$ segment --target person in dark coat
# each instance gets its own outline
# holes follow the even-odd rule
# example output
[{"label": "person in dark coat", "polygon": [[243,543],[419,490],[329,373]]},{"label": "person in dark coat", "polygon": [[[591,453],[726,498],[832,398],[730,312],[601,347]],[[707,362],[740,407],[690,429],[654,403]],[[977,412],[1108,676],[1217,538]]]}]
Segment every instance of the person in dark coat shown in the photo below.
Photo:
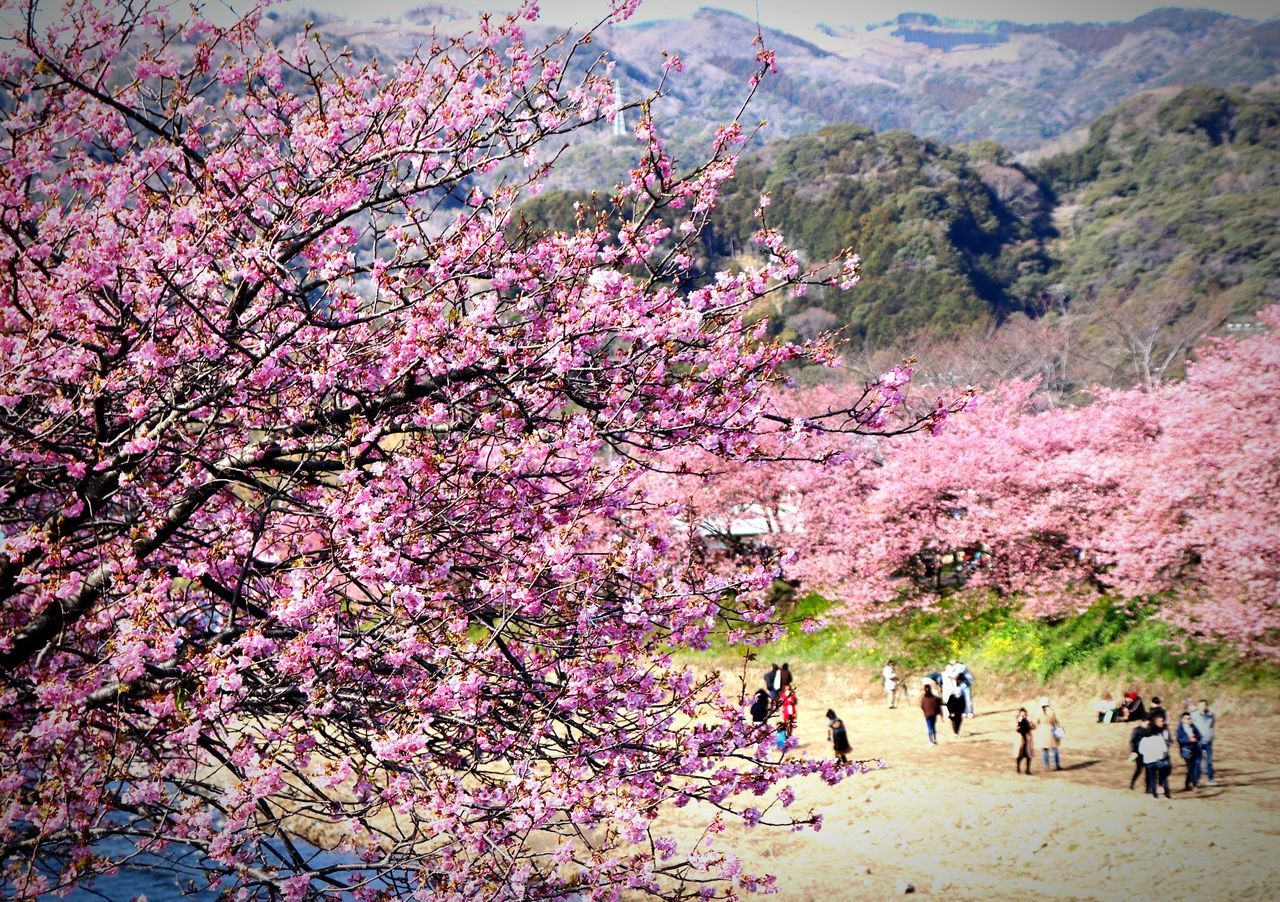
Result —
[{"label": "person in dark coat", "polygon": [[923,685],[923,693],[920,704],[925,719],[928,745],[935,746],[937,741],[936,726],[936,721],[941,712],[942,707],[940,698],[933,694],[933,686],[927,682]]},{"label": "person in dark coat", "polygon": [[1202,735],[1193,722],[1191,712],[1181,714],[1180,722],[1176,732],[1176,738],[1179,746],[1180,756],[1186,764],[1186,776],[1184,786],[1184,791],[1199,787],[1202,753]]},{"label": "person in dark coat", "polygon": [[750,714],[754,723],[766,723],[771,706],[771,701],[769,695],[764,689],[759,689],[756,693],[750,708]]},{"label": "person in dark coat", "polygon": [[840,718],[836,716],[834,711],[828,711],[829,717],[828,735],[833,747],[833,751],[838,762],[842,764],[848,763],[848,756],[851,750],[845,726]]},{"label": "person in dark coat", "polygon": [[1130,757],[1135,761],[1135,766],[1130,783],[1130,789],[1134,790],[1138,778],[1145,773],[1145,766],[1138,752],[1138,745],[1149,731],[1149,723],[1138,723],[1131,731],[1129,745],[1131,753]]},{"label": "person in dark coat", "polygon": [[960,734],[961,725],[965,714],[966,708],[965,700],[963,695],[959,693],[953,693],[946,701],[945,705],[953,730],[953,734],[958,737]]},{"label": "person in dark coat", "polygon": [[779,699],[782,687],[780,676],[780,670],[778,665],[774,663],[764,676],[764,686],[772,702],[776,705]]},{"label": "person in dark coat", "polygon": [[1017,715],[1017,719],[1015,728],[1018,735],[1018,748],[1015,766],[1018,772],[1022,772],[1022,761],[1026,759],[1026,775],[1031,774],[1034,747],[1032,734],[1036,727],[1035,723],[1030,719],[1026,708],[1020,708]]},{"label": "person in dark coat", "polygon": [[1166,710],[1163,706],[1161,697],[1157,696],[1153,696],[1151,700],[1152,705],[1147,712],[1147,718],[1148,722],[1153,722],[1157,716],[1168,722],[1168,716]]}]

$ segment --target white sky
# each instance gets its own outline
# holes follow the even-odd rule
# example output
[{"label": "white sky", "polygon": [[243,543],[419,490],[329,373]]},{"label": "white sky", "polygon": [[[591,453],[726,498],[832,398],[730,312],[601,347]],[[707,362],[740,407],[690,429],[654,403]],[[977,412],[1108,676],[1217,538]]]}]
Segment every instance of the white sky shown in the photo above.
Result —
[{"label": "white sky", "polygon": [[[760,19],[763,25],[782,29],[808,27],[818,22],[859,25],[887,20],[904,11],[929,12],[954,18],[1003,19],[1022,22],[1127,20],[1162,6],[1178,5],[1177,0],[1074,0],[1069,4],[1044,0],[863,0],[842,3],[835,0],[703,0],[683,4],[677,0],[643,0],[635,21],[682,17],[703,5],[731,10],[755,19],[758,1]],[[424,4],[424,0],[287,0],[285,8],[308,8],[356,19],[394,18],[408,10]],[[585,24],[599,20],[607,10],[607,0],[541,0],[542,20],[556,25]],[[1185,5],[1214,9],[1261,21],[1280,14],[1280,0],[1212,0],[1196,4],[1193,0]],[[477,11],[509,9],[519,4],[514,0],[455,0],[441,4]]]}]

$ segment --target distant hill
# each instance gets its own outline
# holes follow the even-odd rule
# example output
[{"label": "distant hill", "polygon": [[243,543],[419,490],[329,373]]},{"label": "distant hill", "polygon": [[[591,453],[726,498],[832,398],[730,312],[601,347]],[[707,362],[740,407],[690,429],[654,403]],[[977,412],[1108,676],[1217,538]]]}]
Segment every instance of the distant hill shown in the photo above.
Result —
[{"label": "distant hill", "polygon": [[[764,142],[814,132],[828,125],[858,124],[880,132],[899,128],[947,142],[993,140],[1015,151],[1033,150],[1053,138],[1087,124],[1128,97],[1153,88],[1198,83],[1221,87],[1259,85],[1280,74],[1280,22],[1258,23],[1213,11],[1160,9],[1124,23],[1027,25],[1008,22],[960,21],[907,12],[889,22],[863,28],[825,25],[789,32],[765,30],[765,43],[776,52],[780,73],[766,79],[748,111],[749,121],[768,120]],[[704,7],[684,18],[601,28],[591,48],[611,55],[624,99],[636,101],[657,86],[664,51],[680,55],[685,70],[668,82],[669,93],[654,108],[673,149],[691,156],[704,147],[715,127],[737,113],[754,60],[755,22],[731,13]],[[447,6],[424,6],[393,22],[322,21],[319,32],[363,56],[405,58],[429,40],[433,27],[448,35],[471,27],[471,13]],[[594,134],[579,136],[557,166],[556,185],[567,188],[607,187],[625,174],[635,145],[614,140],[606,127]],[[550,42],[562,32],[550,22],[529,27],[530,42]],[[275,20],[283,33],[300,27],[301,17],[282,15]],[[585,66],[594,52],[576,60]]]}]

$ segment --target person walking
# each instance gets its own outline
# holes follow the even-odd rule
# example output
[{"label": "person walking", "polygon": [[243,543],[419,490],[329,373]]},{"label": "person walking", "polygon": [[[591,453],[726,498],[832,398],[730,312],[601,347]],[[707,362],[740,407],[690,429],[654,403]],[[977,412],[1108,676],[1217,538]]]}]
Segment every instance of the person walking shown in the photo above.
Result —
[{"label": "person walking", "polygon": [[770,669],[764,674],[764,686],[773,704],[775,705],[779,702],[781,688],[780,677],[780,669],[778,663],[773,663]]},{"label": "person walking", "polygon": [[1145,765],[1139,752],[1139,745],[1141,741],[1149,733],[1150,723],[1141,723],[1132,728],[1129,740],[1130,758],[1136,762],[1130,782],[1130,790],[1135,789],[1137,778],[1145,773]]},{"label": "person walking", "polygon": [[1199,730],[1194,724],[1191,713],[1182,713],[1176,734],[1180,755],[1186,766],[1186,775],[1183,789],[1187,791],[1199,787],[1202,755],[1201,747],[1202,735]]},{"label": "person walking", "polygon": [[794,734],[798,713],[798,700],[794,686],[788,685],[782,690],[781,699],[781,715],[784,728],[788,737]]},{"label": "person walking", "polygon": [[1147,734],[1139,743],[1138,751],[1146,769],[1147,788],[1153,797],[1159,798],[1159,790],[1163,790],[1165,799],[1171,798],[1168,783],[1168,776],[1171,769],[1169,758],[1169,732],[1163,715],[1157,715],[1152,718]]},{"label": "person walking", "polygon": [[1029,717],[1026,708],[1020,708],[1017,713],[1016,730],[1018,737],[1018,749],[1016,763],[1016,768],[1021,774],[1022,770],[1022,760],[1026,760],[1026,775],[1031,774],[1034,747],[1032,735],[1036,727]]},{"label": "person walking", "polygon": [[965,702],[965,717],[972,718],[975,714],[973,700],[974,672],[965,664],[961,663],[961,687]]},{"label": "person walking", "polygon": [[882,677],[885,692],[888,698],[888,707],[891,709],[896,708],[896,702],[899,686],[899,679],[897,674],[894,660],[890,659],[886,664],[882,670]]},{"label": "person walking", "polygon": [[1039,734],[1043,765],[1047,770],[1051,751],[1055,770],[1061,770],[1059,749],[1061,739],[1066,734],[1048,698],[1040,699],[1041,715],[1037,723],[1037,729],[1043,729]]},{"label": "person walking", "polygon": [[953,736],[957,737],[960,735],[961,725],[965,715],[965,703],[963,695],[958,692],[947,699],[945,704],[952,727],[953,731]]},{"label": "person walking", "polygon": [[752,704],[749,708],[753,723],[762,724],[766,722],[771,706],[771,700],[768,692],[764,689],[760,689],[756,691]]},{"label": "person walking", "polygon": [[783,663],[779,676],[780,690],[785,690],[793,684],[793,678],[792,673],[789,667],[789,663]]},{"label": "person walking", "polygon": [[837,716],[833,710],[828,710],[828,736],[832,744],[834,754],[837,761],[842,764],[847,764],[851,748],[843,721]]},{"label": "person walking", "polygon": [[1216,729],[1216,714],[1210,710],[1209,702],[1205,699],[1200,699],[1198,709],[1192,712],[1192,722],[1199,731],[1201,735],[1200,749],[1201,753],[1201,766],[1209,786],[1216,786],[1214,766],[1213,747]]},{"label": "person walking", "polygon": [[926,680],[924,684],[920,705],[925,719],[928,745],[935,746],[937,742],[936,723],[938,717],[941,713],[942,707],[940,698],[934,694],[931,682]]}]

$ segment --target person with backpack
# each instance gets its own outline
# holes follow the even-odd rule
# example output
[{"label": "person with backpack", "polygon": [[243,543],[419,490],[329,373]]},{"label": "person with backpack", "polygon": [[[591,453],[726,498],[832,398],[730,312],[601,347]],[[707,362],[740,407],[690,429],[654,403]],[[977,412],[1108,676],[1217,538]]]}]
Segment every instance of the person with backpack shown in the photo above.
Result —
[{"label": "person with backpack", "polygon": [[1194,725],[1192,716],[1189,711],[1181,715],[1180,722],[1175,735],[1179,746],[1180,756],[1186,764],[1186,776],[1183,789],[1187,791],[1199,787],[1201,758],[1202,736],[1198,728]]},{"label": "person with backpack", "polygon": [[923,686],[923,692],[920,704],[926,724],[928,746],[937,746],[936,722],[941,713],[942,708],[941,699],[933,693],[933,684],[926,679]]},{"label": "person with backpack", "polygon": [[1032,735],[1037,726],[1029,718],[1026,708],[1019,708],[1015,728],[1018,735],[1018,749],[1016,763],[1016,768],[1021,774],[1022,770],[1022,760],[1026,761],[1026,774],[1031,776],[1034,746]]},{"label": "person with backpack", "polygon": [[1165,799],[1171,798],[1167,780],[1171,769],[1168,749],[1170,741],[1169,733],[1163,716],[1157,715],[1152,718],[1147,734],[1139,743],[1138,752],[1146,769],[1147,788],[1154,798],[1159,798],[1159,790],[1163,790]]},{"label": "person with backpack", "polygon": [[842,764],[847,764],[851,748],[843,721],[836,715],[834,711],[829,709],[827,713],[828,717],[828,737],[832,743],[833,751],[837,761]]}]

